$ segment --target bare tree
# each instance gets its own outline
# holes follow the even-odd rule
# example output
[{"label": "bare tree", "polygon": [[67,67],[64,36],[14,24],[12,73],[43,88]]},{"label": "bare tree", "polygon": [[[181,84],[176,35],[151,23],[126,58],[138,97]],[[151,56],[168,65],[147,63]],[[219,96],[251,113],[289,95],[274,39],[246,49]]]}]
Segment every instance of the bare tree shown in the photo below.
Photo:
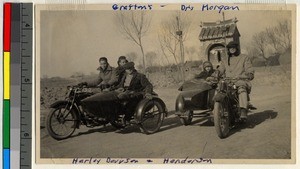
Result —
[{"label": "bare tree", "polygon": [[149,67],[153,66],[157,57],[157,54],[155,52],[151,51],[152,52],[147,52],[145,56],[146,56],[147,66],[148,67]]},{"label": "bare tree", "polygon": [[266,51],[266,47],[268,43],[267,42],[267,37],[265,32],[259,32],[261,33],[256,33],[253,37],[253,46],[257,48],[259,52],[260,56],[261,56],[265,59],[267,60]]},{"label": "bare tree", "polygon": [[118,26],[121,33],[125,38],[130,40],[140,47],[140,49],[142,54],[143,68],[145,72],[145,58],[144,49],[142,41],[143,38],[146,34],[148,32],[151,21],[151,17],[144,11],[120,11],[116,14],[117,22]]},{"label": "bare tree", "polygon": [[190,46],[192,47],[187,47],[185,51],[186,51],[186,53],[191,61],[192,59],[193,61],[193,57],[196,53],[196,49],[195,46]]},{"label": "bare tree", "polygon": [[265,29],[267,30],[265,31],[268,43],[270,43],[270,45],[274,48],[275,52],[279,52],[280,50],[278,38],[276,36],[275,32],[275,28],[271,27]]},{"label": "bare tree", "polygon": [[275,27],[274,32],[276,36],[277,34],[277,37],[279,44],[283,49],[284,50],[290,49],[291,47],[291,22],[289,20],[285,20],[281,22],[278,22],[278,25]]},{"label": "bare tree", "polygon": [[137,54],[135,52],[131,52],[127,54],[126,53],[126,57],[128,61],[130,61],[134,62],[137,58]]},{"label": "bare tree", "polygon": [[266,29],[266,36],[268,41],[272,46],[277,53],[281,53],[291,48],[291,25],[290,21],[287,20],[283,20],[285,21],[280,22],[274,27],[270,27]]},{"label": "bare tree", "polygon": [[[184,74],[183,76],[184,70],[183,65],[185,60],[184,55],[179,53],[179,52],[183,52],[184,54],[184,41],[187,39],[191,23],[191,19],[190,19],[188,14],[181,12],[175,12],[166,20],[162,21],[161,26],[160,32],[158,34],[158,38],[163,55],[167,58],[170,56],[172,56],[179,70],[181,70],[182,79],[184,79]],[[180,48],[182,47],[182,51],[179,51]],[[180,43],[181,43],[181,47],[180,47]]]}]

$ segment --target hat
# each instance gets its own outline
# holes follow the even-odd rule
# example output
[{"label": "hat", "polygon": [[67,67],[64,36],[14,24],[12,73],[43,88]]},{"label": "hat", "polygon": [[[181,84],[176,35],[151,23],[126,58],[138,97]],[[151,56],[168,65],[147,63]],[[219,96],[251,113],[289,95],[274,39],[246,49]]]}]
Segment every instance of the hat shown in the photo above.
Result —
[{"label": "hat", "polygon": [[123,66],[124,69],[134,69],[134,62],[129,62],[124,65]]},{"label": "hat", "polygon": [[238,48],[239,44],[237,42],[233,41],[232,41],[228,43],[226,47],[229,49],[230,48]]},{"label": "hat", "polygon": [[127,58],[124,56],[120,56],[118,59],[118,60],[125,59]]},{"label": "hat", "polygon": [[211,62],[207,61],[206,60],[203,64],[203,68],[205,69],[207,67],[213,67]]},{"label": "hat", "polygon": [[[232,41],[228,43],[226,47],[227,47],[228,52],[228,56],[233,56],[231,55],[238,56],[240,55],[240,47],[238,42]],[[231,48],[235,48],[236,50],[233,54],[228,50]]]}]

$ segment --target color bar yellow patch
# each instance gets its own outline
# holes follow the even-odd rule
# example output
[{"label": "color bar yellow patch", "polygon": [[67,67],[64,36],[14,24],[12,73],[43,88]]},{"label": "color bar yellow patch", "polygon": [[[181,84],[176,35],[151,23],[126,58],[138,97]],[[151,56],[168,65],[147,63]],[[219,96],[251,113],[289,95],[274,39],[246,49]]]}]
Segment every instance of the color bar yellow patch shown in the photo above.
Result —
[{"label": "color bar yellow patch", "polygon": [[4,87],[3,85],[4,89],[4,99],[10,99],[10,52],[4,52],[4,56],[3,60],[4,58],[3,64],[4,62],[3,68],[4,66]]}]

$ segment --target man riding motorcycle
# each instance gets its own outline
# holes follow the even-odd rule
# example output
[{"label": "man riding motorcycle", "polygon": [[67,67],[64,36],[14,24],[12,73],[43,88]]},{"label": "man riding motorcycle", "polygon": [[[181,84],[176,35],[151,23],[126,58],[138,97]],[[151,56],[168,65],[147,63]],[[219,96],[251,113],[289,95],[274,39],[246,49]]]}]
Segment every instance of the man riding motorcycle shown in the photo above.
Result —
[{"label": "man riding motorcycle", "polygon": [[220,65],[218,69],[220,73],[221,76],[223,76],[231,78],[236,78],[238,79],[235,83],[238,88],[240,111],[241,112],[241,116],[240,116],[242,120],[246,120],[249,106],[249,96],[251,89],[251,85],[250,80],[254,80],[254,70],[252,66],[252,64],[250,60],[246,55],[240,54],[239,44],[233,41],[230,41],[226,47],[228,51],[228,60],[223,60]]},{"label": "man riding motorcycle", "polygon": [[[96,87],[100,89],[101,90],[108,88],[114,85],[118,82],[118,76],[117,76],[115,68],[114,68],[110,66],[106,57],[100,57],[99,60],[99,67],[96,69],[99,70],[99,74],[97,79],[93,81],[89,82],[84,82],[77,84],[80,85],[84,85],[90,87]],[[96,90],[94,90],[94,92],[99,92]]]}]

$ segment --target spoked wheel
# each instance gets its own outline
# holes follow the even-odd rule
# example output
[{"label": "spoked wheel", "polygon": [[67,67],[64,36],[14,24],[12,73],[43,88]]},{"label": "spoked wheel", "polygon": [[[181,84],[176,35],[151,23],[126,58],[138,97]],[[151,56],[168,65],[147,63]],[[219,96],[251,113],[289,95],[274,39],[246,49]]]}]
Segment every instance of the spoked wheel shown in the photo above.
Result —
[{"label": "spoked wheel", "polygon": [[193,117],[193,111],[189,110],[187,111],[185,111],[184,114],[179,116],[180,118],[181,123],[186,126],[186,125],[190,125],[192,121]]},{"label": "spoked wheel", "polygon": [[154,100],[147,102],[143,110],[141,123],[139,124],[140,128],[141,131],[146,134],[151,134],[157,132],[161,126],[162,123],[165,115],[163,105],[159,102]]},{"label": "spoked wheel", "polygon": [[69,107],[65,105],[60,105],[59,107],[52,109],[52,110],[48,115],[46,121],[46,127],[48,132],[50,136],[57,140],[65,139],[71,136],[74,132],[76,128],[77,117],[75,112],[73,109],[69,110]]},{"label": "spoked wheel", "polygon": [[215,102],[213,113],[214,117],[214,122],[215,128],[217,133],[220,138],[224,138],[228,136],[230,128],[229,126],[230,124],[229,110],[227,104],[223,102]]}]

